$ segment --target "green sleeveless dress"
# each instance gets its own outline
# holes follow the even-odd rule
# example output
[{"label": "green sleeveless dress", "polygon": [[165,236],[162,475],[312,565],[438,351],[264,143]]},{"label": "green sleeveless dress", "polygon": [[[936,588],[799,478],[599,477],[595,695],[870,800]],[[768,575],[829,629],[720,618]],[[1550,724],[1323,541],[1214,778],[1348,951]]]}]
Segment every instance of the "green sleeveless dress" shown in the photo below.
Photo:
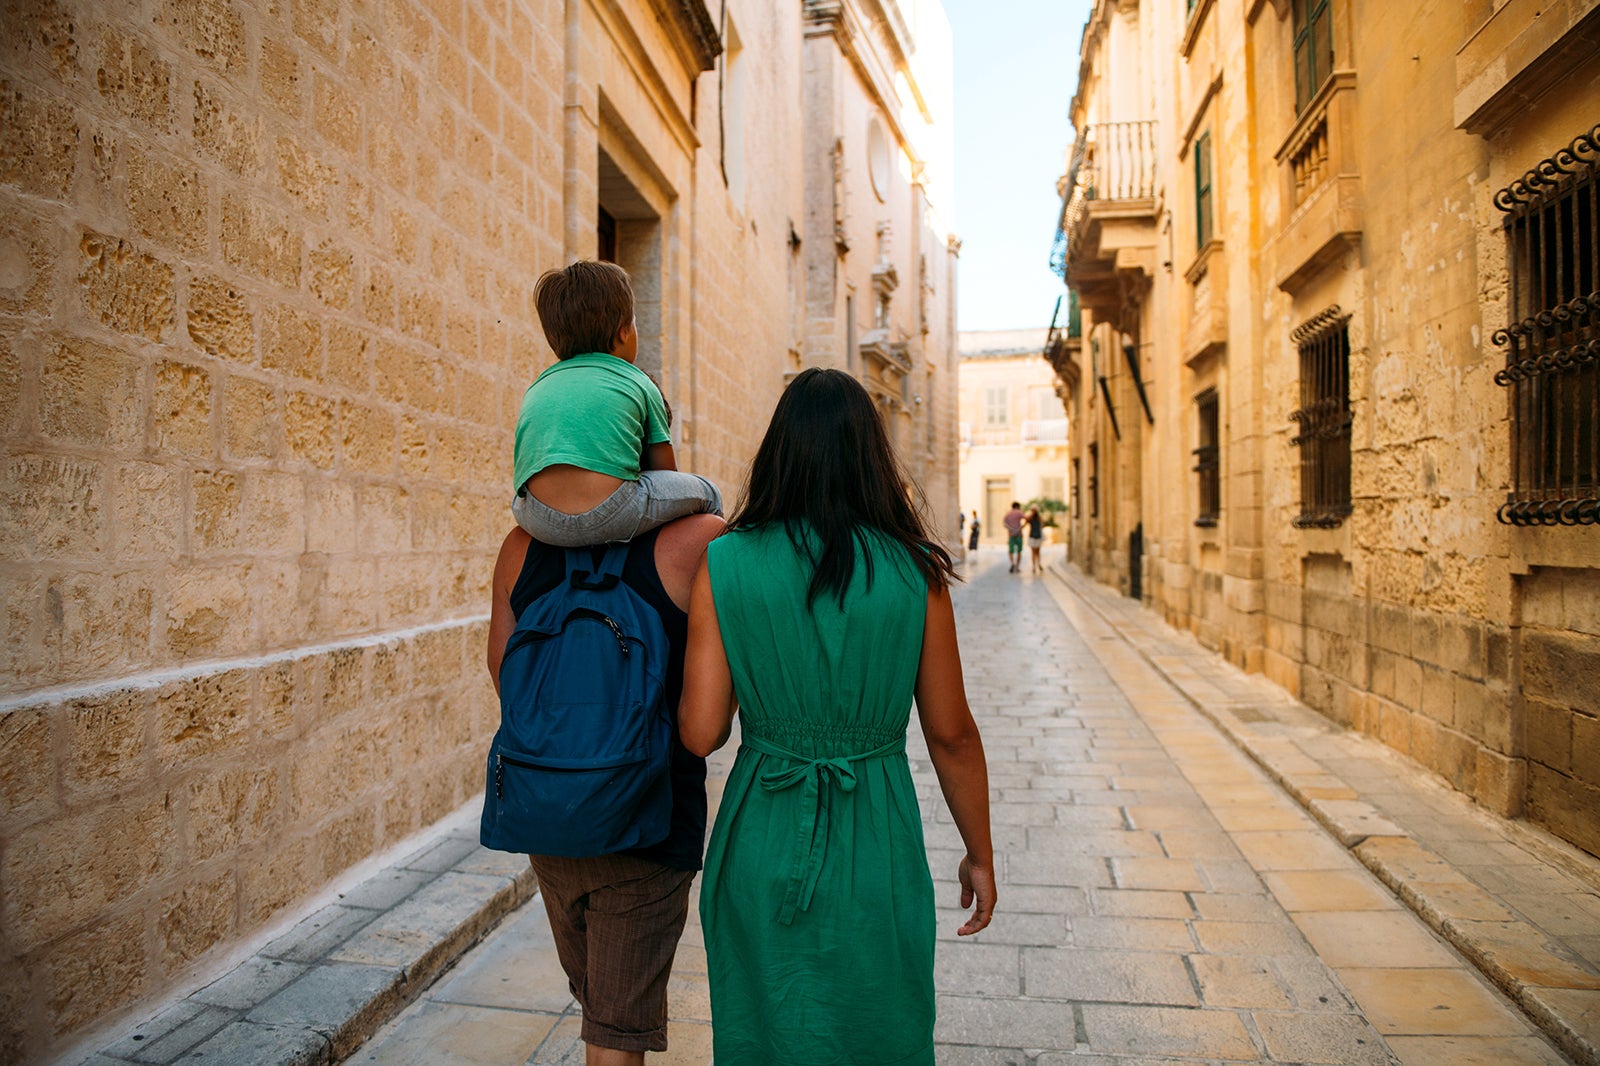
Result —
[{"label": "green sleeveless dress", "polygon": [[741,741],[707,848],[700,907],[708,960],[716,1062],[721,1066],[933,1066],[935,903],[918,803],[904,750],[923,633],[928,586],[903,546],[872,533],[866,552],[858,544],[856,572],[841,610],[837,597],[825,596],[805,607],[811,568],[780,527],[726,534],[710,544],[708,559],[716,611],[740,707]]}]

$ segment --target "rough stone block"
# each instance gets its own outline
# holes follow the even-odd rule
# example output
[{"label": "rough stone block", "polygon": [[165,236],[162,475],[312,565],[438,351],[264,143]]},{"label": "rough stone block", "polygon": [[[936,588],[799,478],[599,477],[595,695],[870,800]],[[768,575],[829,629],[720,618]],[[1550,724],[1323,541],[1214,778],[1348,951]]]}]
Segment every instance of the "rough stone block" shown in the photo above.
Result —
[{"label": "rough stone block", "polygon": [[[200,761],[222,752],[240,750],[251,741],[251,697],[248,670],[241,668],[169,682],[156,691],[155,700],[159,764],[163,770],[200,765]],[[228,609],[228,605],[202,593],[204,601]],[[196,626],[204,624],[197,612],[194,616]]]},{"label": "rough stone block", "polygon": [[139,361],[119,351],[77,339],[54,345],[41,366],[39,393],[39,426],[47,436],[74,443],[114,450],[126,451],[138,448],[143,442],[145,410]]},{"label": "rough stone block", "polygon": [[1452,664],[1443,646],[1443,617],[1435,612],[1418,610],[1412,613],[1412,653],[1415,658],[1427,664],[1447,670]]},{"label": "rough stone block", "polygon": [[1529,818],[1593,854],[1600,854],[1600,790],[1533,761],[1528,767],[1527,813]]},{"label": "rough stone block", "polygon": [[189,337],[203,352],[247,364],[255,360],[255,323],[248,299],[240,290],[217,278],[199,275],[190,281],[188,289],[187,329]]},{"label": "rough stone block", "polygon": [[209,191],[201,175],[196,171],[176,165],[160,156],[136,146],[130,146],[127,152],[127,205],[129,218],[142,236],[160,245],[190,253],[204,249],[209,230],[207,222]]},{"label": "rough stone block", "polygon": [[1591,786],[1600,787],[1600,718],[1588,714],[1574,713],[1571,720],[1571,767],[1574,778]]},{"label": "rough stone block", "polygon": [[250,197],[229,192],[224,194],[222,202],[221,237],[224,258],[229,264],[258,278],[291,290],[298,289],[302,268],[303,240],[288,223],[269,208]]},{"label": "rough stone block", "polygon": [[176,891],[161,899],[156,908],[156,938],[166,972],[175,972],[210,948],[234,934],[237,906],[237,882],[231,869],[203,880],[191,878]]},{"label": "rough stone block", "polygon": [[1474,679],[1481,679],[1485,676],[1484,667],[1484,654],[1486,627],[1481,621],[1456,615],[1443,616],[1441,627],[1441,656],[1453,672]]},{"label": "rough stone block", "polygon": [[270,36],[263,36],[259,54],[259,81],[263,96],[288,117],[299,120],[304,114],[304,92],[300,61],[294,49]]},{"label": "rough stone block", "polygon": [[341,454],[346,464],[355,469],[375,473],[388,473],[394,471],[396,456],[396,423],[392,417],[379,409],[348,401],[340,401],[339,418],[341,438]]},{"label": "rough stone block", "polygon": [[1526,785],[1527,761],[1520,758],[1512,758],[1480,747],[1476,754],[1475,782],[1472,793],[1477,802],[1495,814],[1508,819],[1521,815]]},{"label": "rough stone block", "polygon": [[154,379],[154,432],[156,448],[163,453],[204,457],[214,454],[211,414],[213,408],[211,375],[201,367],[168,361],[157,364]]},{"label": "rough stone block", "polygon": [[1600,714],[1600,638],[1579,634],[1551,633],[1535,630],[1524,630],[1522,638],[1522,674],[1525,693],[1554,704],[1580,709],[1592,714]]},{"label": "rough stone block", "polygon": [[77,1029],[100,1017],[107,1003],[127,1003],[150,991],[155,976],[145,954],[143,914],[134,914],[103,920],[52,945],[43,956],[43,1000],[46,1011],[56,1033]]},{"label": "rough stone block", "polygon": [[225,454],[231,458],[271,458],[278,453],[281,429],[276,394],[269,386],[237,375],[230,375],[225,379],[222,390],[223,396],[222,432]]},{"label": "rough stone block", "polygon": [[372,386],[372,373],[371,338],[361,330],[342,323],[329,321],[325,327],[325,346],[327,362],[327,378],[330,383],[341,384],[359,392],[366,392]]},{"label": "rough stone block", "polygon": [[106,548],[103,473],[100,463],[71,457],[23,456],[8,459],[0,476],[0,557],[28,559],[46,557],[94,556]]},{"label": "rough stone block", "polygon": [[1540,700],[1529,698],[1524,702],[1524,737],[1528,758],[1564,774],[1571,768],[1572,748],[1572,723],[1575,716],[1567,708],[1553,705]]},{"label": "rough stone block", "polygon": [[1475,740],[1482,741],[1488,732],[1486,717],[1489,705],[1486,699],[1486,689],[1482,681],[1456,675],[1454,679],[1454,700],[1453,727]]},{"label": "rough stone block", "polygon": [[[193,142],[201,151],[240,176],[250,176],[259,169],[261,162],[261,131],[259,118],[244,115],[221,90],[197,80],[194,84]],[[226,239],[227,213],[225,198],[224,205],[224,233]]]},{"label": "rough stone block", "polygon": [[188,853],[192,861],[201,861],[234,851],[241,846],[266,837],[281,823],[281,774],[277,767],[247,765],[216,770],[190,780],[186,787],[188,803]]},{"label": "rough stone block", "polygon": [[358,158],[361,151],[362,124],[359,105],[355,96],[346,88],[330,78],[319,75],[315,78],[313,90],[314,96],[313,118],[316,128],[321,135],[353,158]]},{"label": "rough stone block", "polygon": [[137,569],[126,572],[109,574],[78,573],[47,583],[43,600],[47,618],[43,619],[42,644],[43,660],[53,678],[64,681],[106,676],[107,670],[135,668],[151,661],[150,620],[154,597],[150,574]]},{"label": "rough stone block", "polygon": [[164,0],[158,18],[158,23],[168,27],[170,33],[196,56],[223,73],[239,75],[244,72],[249,59],[243,19],[228,0]]},{"label": "rough stone block", "polygon": [[142,560],[167,561],[179,554],[183,535],[182,479],[180,472],[169,466],[150,463],[125,463],[115,470],[113,496],[115,519],[112,525],[113,547],[118,562],[131,563]]},{"label": "rough stone block", "polygon": [[93,77],[102,97],[123,114],[164,131],[171,126],[173,72],[170,64],[162,59],[138,38],[110,30],[103,35],[98,64]]},{"label": "rough stone block", "polygon": [[1400,705],[1386,701],[1380,701],[1378,709],[1378,737],[1388,746],[1403,753],[1412,754],[1412,724],[1414,716]]},{"label": "rough stone block", "polygon": [[19,828],[55,812],[58,806],[55,794],[56,769],[52,749],[52,719],[61,712],[53,705],[36,705],[7,711],[5,722],[5,758],[0,760],[0,817],[9,828]]},{"label": "rough stone block", "polygon": [[1441,668],[1425,664],[1421,665],[1421,713],[1443,724],[1453,724],[1455,720],[1455,709],[1454,702],[1456,689],[1454,675]]},{"label": "rough stone block", "polygon": [[278,186],[310,214],[319,219],[327,218],[329,194],[338,192],[339,174],[336,168],[320,160],[307,150],[299,139],[290,137],[278,137],[274,154]]},{"label": "rough stone block", "polygon": [[253,646],[254,619],[249,611],[251,567],[235,565],[209,569],[193,568],[178,572],[169,582],[163,637],[169,651],[185,657],[203,651],[213,655],[238,654]]},{"label": "rough stone block", "polygon": [[241,541],[241,489],[237,475],[224,471],[197,471],[192,475],[189,541],[191,551],[200,554],[234,550]]},{"label": "rough stone block", "polygon": [[347,869],[371,854],[377,847],[377,820],[375,806],[362,806],[329,821],[317,832],[317,844],[325,874],[330,877]]},{"label": "rough stone block", "polygon": [[[16,437],[22,433],[25,419],[31,419],[31,414],[25,406],[23,395],[24,368],[22,359],[13,348],[8,338],[0,337],[0,433],[8,437]],[[4,270],[3,261],[10,253],[4,242],[4,238],[0,236],[0,270]],[[0,287],[0,310],[6,310],[5,289]],[[30,366],[26,374],[31,381],[36,374]]]},{"label": "rough stone block", "polygon": [[59,709],[65,747],[62,760],[63,784],[70,801],[79,804],[89,797],[124,788],[151,775],[151,764],[147,739],[152,703],[146,690],[122,689],[100,695],[79,697],[62,704]]},{"label": "rough stone block", "polygon": [[297,556],[305,550],[304,484],[300,475],[262,471],[251,474],[246,485],[245,501],[248,518],[246,527],[253,550],[261,554],[292,553]]},{"label": "rough stone block", "polygon": [[170,265],[138,250],[125,240],[86,229],[79,240],[80,271],[78,278],[80,300],[88,312],[109,328],[155,341],[160,341],[175,322],[175,301],[174,272]]},{"label": "rough stone block", "polygon": [[240,863],[240,927],[256,927],[293,901],[304,896],[314,885],[321,883],[322,873],[308,842],[303,837],[278,838],[246,852]]},{"label": "rough stone block", "polygon": [[79,130],[71,107],[65,101],[37,98],[31,89],[0,79],[0,181],[31,194],[59,199],[65,196],[74,176]]},{"label": "rough stone block", "polygon": [[329,241],[324,241],[320,246],[310,252],[308,282],[313,294],[324,303],[335,309],[348,310],[353,304],[356,280],[354,256],[350,251]]}]

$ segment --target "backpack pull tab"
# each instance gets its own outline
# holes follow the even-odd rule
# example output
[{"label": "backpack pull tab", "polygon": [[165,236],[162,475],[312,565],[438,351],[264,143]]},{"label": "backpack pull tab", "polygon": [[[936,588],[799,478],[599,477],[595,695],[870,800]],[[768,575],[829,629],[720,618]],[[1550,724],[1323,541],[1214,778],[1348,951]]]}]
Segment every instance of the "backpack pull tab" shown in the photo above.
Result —
[{"label": "backpack pull tab", "polygon": [[602,616],[603,620],[613,633],[619,645],[620,650],[624,656],[629,656],[631,651],[621,630],[617,623],[608,616]]}]

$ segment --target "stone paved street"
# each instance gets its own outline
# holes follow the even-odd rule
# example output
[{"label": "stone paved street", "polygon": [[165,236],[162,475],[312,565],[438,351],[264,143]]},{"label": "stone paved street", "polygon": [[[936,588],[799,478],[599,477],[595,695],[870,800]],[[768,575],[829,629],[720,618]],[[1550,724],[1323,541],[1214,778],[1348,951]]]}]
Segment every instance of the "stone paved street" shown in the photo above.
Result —
[{"label": "stone paved street", "polygon": [[[960,841],[937,799],[931,767],[913,729],[912,757],[927,820],[929,852],[942,901],[938,969],[940,1062],[976,1066],[1023,1064],[1248,1061],[1308,1063],[1560,1063],[1566,1061],[1481,974],[1419,919],[1057,576],[1009,575],[998,552],[985,551],[957,596],[968,693],[984,731],[991,769],[1001,894],[997,919],[984,934],[958,943],[954,881]],[[537,901],[527,905],[353,1057],[360,1063],[581,1063],[574,1012]],[[672,988],[672,1051],[652,1061],[703,1064],[710,1058],[709,1010],[698,930],[690,927]]]}]

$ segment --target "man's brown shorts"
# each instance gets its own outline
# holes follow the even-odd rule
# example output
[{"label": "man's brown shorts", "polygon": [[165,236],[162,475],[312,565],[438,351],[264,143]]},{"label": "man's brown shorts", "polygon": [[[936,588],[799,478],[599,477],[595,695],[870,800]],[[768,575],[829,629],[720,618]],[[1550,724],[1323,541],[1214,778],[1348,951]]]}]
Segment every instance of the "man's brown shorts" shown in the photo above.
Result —
[{"label": "man's brown shorts", "polygon": [[529,856],[549,918],[558,954],[572,992],[583,1010],[582,1040],[595,1046],[626,1051],[665,1051],[667,1047],[667,985],[676,949],[686,921],[693,873],[627,855],[578,859],[544,856]]}]

